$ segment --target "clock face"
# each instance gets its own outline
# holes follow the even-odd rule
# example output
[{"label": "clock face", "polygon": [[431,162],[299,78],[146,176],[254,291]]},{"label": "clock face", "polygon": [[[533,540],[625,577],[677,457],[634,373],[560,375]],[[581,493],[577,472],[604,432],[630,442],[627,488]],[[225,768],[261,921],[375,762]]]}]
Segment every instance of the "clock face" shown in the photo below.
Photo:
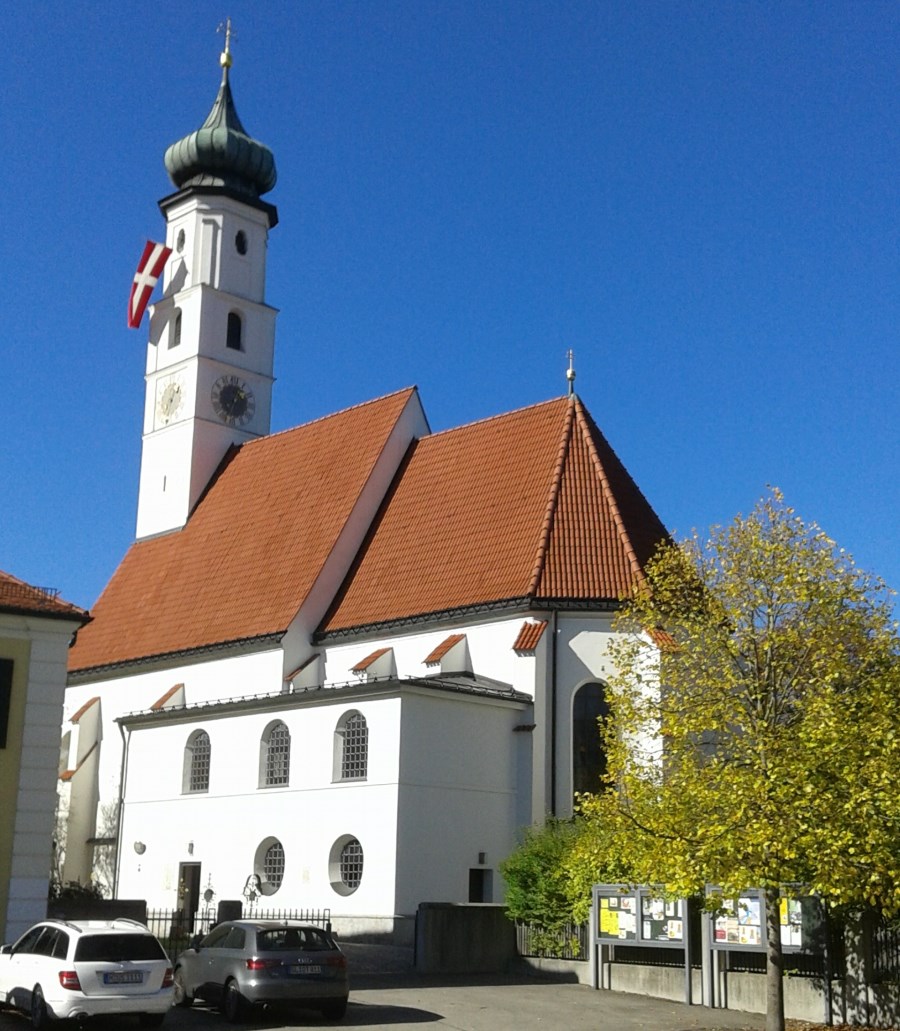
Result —
[{"label": "clock face", "polygon": [[227,426],[243,426],[250,422],[255,412],[255,399],[249,385],[234,374],[218,378],[213,387],[211,397],[213,407],[216,414]]},{"label": "clock face", "polygon": [[184,399],[184,389],[179,379],[173,379],[163,383],[157,406],[159,420],[162,425],[166,425],[176,419],[182,407]]}]

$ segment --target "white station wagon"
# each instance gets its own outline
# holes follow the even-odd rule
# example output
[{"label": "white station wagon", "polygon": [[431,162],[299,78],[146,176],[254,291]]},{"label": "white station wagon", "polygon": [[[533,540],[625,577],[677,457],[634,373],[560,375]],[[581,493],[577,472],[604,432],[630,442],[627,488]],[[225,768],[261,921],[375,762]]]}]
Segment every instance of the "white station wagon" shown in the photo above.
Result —
[{"label": "white station wagon", "polygon": [[160,942],[144,925],[132,920],[119,918],[111,921],[77,920],[68,921],[49,919],[32,926],[16,943],[0,946],[0,1004],[29,1012],[33,1028],[46,1028],[52,1019],[83,1018],[98,1015],[135,1015],[142,1026],[159,1026],[173,1002],[173,968]]}]

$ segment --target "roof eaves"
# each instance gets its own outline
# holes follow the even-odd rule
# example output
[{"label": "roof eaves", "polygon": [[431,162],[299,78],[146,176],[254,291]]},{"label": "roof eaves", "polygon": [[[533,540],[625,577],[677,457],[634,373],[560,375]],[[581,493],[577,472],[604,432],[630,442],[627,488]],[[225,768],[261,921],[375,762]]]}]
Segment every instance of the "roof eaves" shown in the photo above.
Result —
[{"label": "roof eaves", "polygon": [[111,674],[125,675],[157,669],[181,665],[187,662],[200,661],[212,654],[218,655],[262,651],[280,643],[286,631],[280,631],[273,633],[208,644],[181,650],[149,656],[144,656],[99,666],[70,669],[68,673],[69,684],[108,679]]}]

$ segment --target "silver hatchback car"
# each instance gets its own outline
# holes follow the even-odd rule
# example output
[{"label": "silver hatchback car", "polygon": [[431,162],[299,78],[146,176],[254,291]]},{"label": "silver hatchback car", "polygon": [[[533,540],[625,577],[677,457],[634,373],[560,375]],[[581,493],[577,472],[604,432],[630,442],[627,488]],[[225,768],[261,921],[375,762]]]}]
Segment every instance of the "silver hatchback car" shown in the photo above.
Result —
[{"label": "silver hatchback car", "polygon": [[327,1020],[340,1020],[346,1012],[349,990],[346,958],[330,933],[321,927],[299,922],[245,919],[220,923],[196,945],[183,952],[177,959],[174,972],[176,1006],[190,1006],[196,997],[218,1004],[227,1020],[233,1023],[246,1019],[252,1006],[259,1004],[293,1005],[320,1010]]}]

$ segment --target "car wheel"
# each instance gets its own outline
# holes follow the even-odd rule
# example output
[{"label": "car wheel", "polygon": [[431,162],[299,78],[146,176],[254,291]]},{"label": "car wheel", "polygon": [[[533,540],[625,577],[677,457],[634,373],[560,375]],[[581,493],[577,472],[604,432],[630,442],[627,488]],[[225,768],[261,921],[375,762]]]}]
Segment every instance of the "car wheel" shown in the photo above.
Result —
[{"label": "car wheel", "polygon": [[174,993],[173,1002],[175,1006],[187,1008],[192,1006],[194,999],[187,992],[182,968],[179,967],[174,970]]},{"label": "car wheel", "polygon": [[227,982],[224,989],[221,1008],[225,1020],[229,1023],[239,1023],[244,1019],[246,1010],[245,1000],[240,992],[237,982],[232,979]]},{"label": "car wheel", "polygon": [[49,1025],[49,1016],[42,990],[40,985],[35,985],[32,991],[31,1004],[31,1019],[32,1027],[36,1029],[46,1029]]},{"label": "car wheel", "polygon": [[327,1020],[340,1020],[345,1016],[348,1004],[348,1000],[344,999],[328,1004],[322,1008],[323,1017]]},{"label": "car wheel", "polygon": [[140,1027],[157,1027],[162,1025],[166,1015],[165,1013],[141,1013],[137,1015]]}]

